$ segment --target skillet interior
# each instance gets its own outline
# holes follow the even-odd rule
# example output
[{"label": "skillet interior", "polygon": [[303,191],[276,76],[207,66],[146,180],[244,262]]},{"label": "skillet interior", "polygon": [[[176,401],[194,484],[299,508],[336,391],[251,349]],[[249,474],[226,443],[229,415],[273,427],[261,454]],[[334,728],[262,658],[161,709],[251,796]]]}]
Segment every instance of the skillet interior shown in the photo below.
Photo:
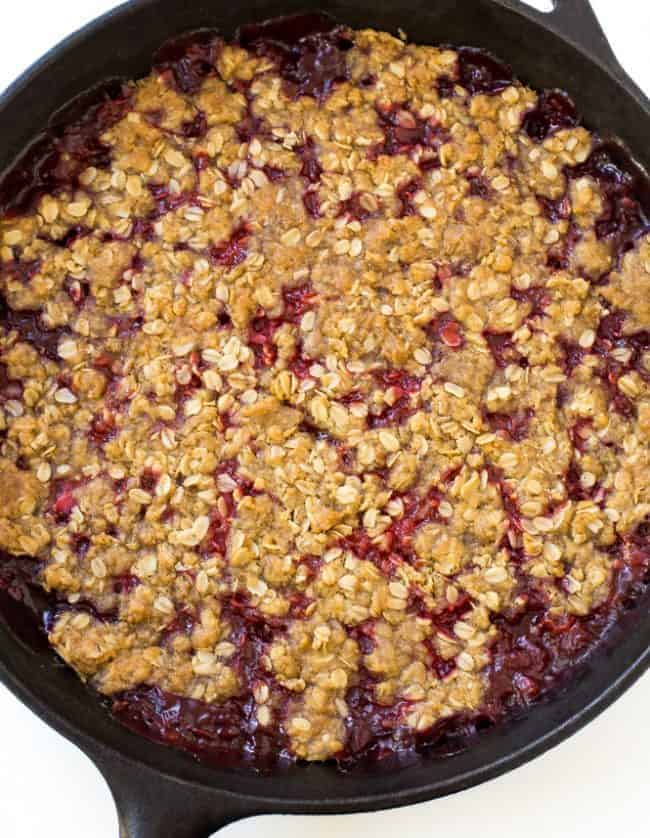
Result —
[{"label": "skillet interior", "polygon": [[[0,675],[25,703],[96,758],[111,779],[118,797],[122,797],[132,777],[137,777],[143,809],[147,796],[160,799],[160,774],[192,783],[193,806],[208,825],[212,803],[224,792],[230,797],[231,817],[262,811],[336,812],[378,808],[409,803],[462,789],[510,769],[569,735],[620,694],[649,664],[650,613],[644,608],[631,624],[635,630],[623,633],[593,661],[568,692],[537,708],[529,717],[484,735],[473,749],[441,761],[420,761],[397,772],[380,771],[339,775],[326,765],[296,766],[281,776],[263,777],[231,772],[200,765],[185,755],[139,739],[117,724],[70,670],[65,669],[46,648],[39,652],[19,641],[4,625],[0,625]],[[110,76],[136,77],[149,71],[152,52],[167,38],[201,26],[216,26],[229,36],[240,23],[308,9],[326,9],[340,21],[355,27],[369,26],[395,32],[401,25],[416,42],[480,45],[510,62],[522,80],[534,87],[562,87],[574,94],[588,127],[603,134],[618,134],[646,167],[650,167],[650,151],[646,142],[650,120],[647,104],[602,65],[536,22],[544,15],[516,13],[512,0],[443,0],[395,4],[357,0],[353,3],[258,0],[233,6],[175,0],[146,0],[128,4],[75,36],[56,49],[10,89],[0,103],[4,130],[0,161],[2,170],[47,122],[52,112],[83,90]],[[115,762],[119,753],[128,761]],[[584,1],[571,4],[584,9]]]}]

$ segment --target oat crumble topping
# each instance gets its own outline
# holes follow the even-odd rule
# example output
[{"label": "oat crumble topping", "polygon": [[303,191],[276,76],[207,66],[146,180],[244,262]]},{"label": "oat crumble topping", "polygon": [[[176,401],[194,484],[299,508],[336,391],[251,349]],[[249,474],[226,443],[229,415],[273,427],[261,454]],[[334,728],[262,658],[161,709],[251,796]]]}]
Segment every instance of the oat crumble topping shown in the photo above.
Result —
[{"label": "oat crumble topping", "polygon": [[0,547],[7,567],[21,556],[53,600],[45,621],[52,646],[96,690],[113,698],[115,715],[146,733],[199,753],[203,746],[185,731],[199,713],[214,726],[217,749],[267,748],[292,759],[321,760],[410,745],[448,718],[490,716],[530,703],[599,638],[610,611],[648,576],[650,493],[650,237],[644,211],[613,151],[580,126],[570,99],[556,90],[538,95],[515,80],[507,67],[477,51],[413,45],[381,32],[316,26],[288,40],[278,25],[245,28],[233,43],[206,32],[162,49],[152,75],[114,91],[59,139],[56,165],[21,192],[16,186],[0,220]]}]

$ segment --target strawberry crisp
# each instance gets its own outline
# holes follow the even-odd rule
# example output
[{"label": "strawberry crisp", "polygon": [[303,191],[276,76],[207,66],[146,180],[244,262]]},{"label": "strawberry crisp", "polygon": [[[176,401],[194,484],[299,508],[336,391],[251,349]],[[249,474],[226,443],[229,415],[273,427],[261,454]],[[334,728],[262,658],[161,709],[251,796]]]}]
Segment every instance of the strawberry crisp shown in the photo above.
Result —
[{"label": "strawberry crisp", "polygon": [[196,32],[161,47],[149,77],[96,90],[67,125],[53,128],[5,175],[0,196],[0,581],[3,598],[41,591],[41,620],[53,648],[109,705],[116,718],[141,734],[210,759],[250,762],[335,759],[340,763],[430,747],[446,737],[503,722],[552,690],[596,648],[622,613],[640,602],[650,581],[650,235],[641,179],[623,149],[586,131],[569,96],[555,89],[538,94],[518,82],[508,66],[478,49],[417,46],[381,31],[354,31],[314,14],[242,27],[232,42],[211,31]]}]

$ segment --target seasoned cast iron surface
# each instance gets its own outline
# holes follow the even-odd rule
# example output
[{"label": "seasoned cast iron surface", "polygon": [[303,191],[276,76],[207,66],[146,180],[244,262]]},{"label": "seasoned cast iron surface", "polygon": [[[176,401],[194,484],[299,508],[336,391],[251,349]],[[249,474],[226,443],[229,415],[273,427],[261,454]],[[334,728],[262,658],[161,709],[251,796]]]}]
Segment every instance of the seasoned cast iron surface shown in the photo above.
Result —
[{"label": "seasoned cast iron surface", "polygon": [[[554,617],[542,586],[527,573],[517,572],[517,603],[491,618],[498,631],[485,672],[488,685],[478,710],[460,712],[418,732],[396,722],[403,706],[381,704],[375,694],[377,678],[364,667],[347,693],[346,742],[336,761],[346,771],[358,762],[432,750],[446,755],[468,746],[482,730],[527,711],[529,706],[565,685],[605,640],[623,615],[644,603],[650,579],[650,523],[645,519],[625,536],[617,535],[608,548],[614,568],[608,595],[589,614]],[[145,737],[186,750],[207,761],[230,765],[244,762],[261,769],[296,760],[282,724],[260,726],[250,689],[263,677],[262,657],[267,644],[285,625],[267,618],[241,598],[233,597],[223,605],[238,645],[238,670],[246,689],[223,702],[210,703],[176,695],[155,686],[140,686],[114,695],[110,710],[121,722]],[[33,210],[42,196],[80,187],[80,175],[90,166],[100,170],[110,166],[110,149],[100,137],[130,111],[132,93],[127,85],[114,81],[79,99],[6,175],[0,187],[0,209],[7,218]],[[324,104],[338,83],[349,79],[346,56],[352,45],[350,32],[321,15],[307,15],[240,27],[236,41],[246,49],[271,61],[289,97],[311,96]],[[648,187],[619,145],[598,141],[587,160],[566,170],[567,184],[590,177],[601,189],[602,205],[595,234],[612,245],[615,269],[647,230]],[[39,643],[33,619],[48,633],[64,612],[85,613],[100,621],[116,621],[118,613],[79,598],[73,605],[56,593],[46,594],[39,583],[44,562],[32,556],[13,556],[0,553],[0,605],[4,619],[22,640]],[[625,329],[625,313],[614,311],[602,319],[590,346],[566,342],[564,368],[569,378],[587,355],[598,357],[614,411],[632,417],[635,407],[616,382],[631,370],[647,378],[643,360],[650,347],[650,332]],[[201,31],[165,44],[154,57],[154,67],[176,91],[191,95],[213,74],[222,41],[216,32]],[[454,72],[438,81],[439,97],[456,97],[459,85],[471,96],[500,94],[515,80],[510,66],[477,48],[461,47]],[[377,112],[386,140],[369,154],[411,154],[418,149],[432,150],[420,160],[422,175],[438,166],[439,138],[430,120],[415,118],[405,123],[390,109]],[[567,93],[549,89],[525,115],[520,128],[536,143],[581,123],[576,108]],[[71,334],[68,327],[45,327],[39,310],[13,309],[4,296],[0,300],[0,317],[7,332],[13,331],[43,357],[55,361],[60,340]],[[413,532],[436,517],[440,497],[407,502],[401,532],[392,532],[396,559],[411,562]],[[369,417],[368,428],[379,428],[401,423],[410,415],[410,399],[420,383],[397,375],[385,383],[398,389],[398,399],[384,412]],[[315,188],[323,171],[312,142],[300,147],[306,212],[317,218],[320,210]],[[442,632],[450,633],[472,605],[463,595],[445,610],[433,612],[417,597],[409,604]],[[234,267],[246,258],[249,232],[244,224],[210,254],[216,265]],[[526,437],[534,412],[489,414],[490,429],[518,442]],[[174,196],[161,186],[155,212],[135,224],[130,238],[152,238],[154,221],[176,208]],[[273,335],[280,324],[268,320],[256,324],[254,353],[262,366],[275,362]],[[485,333],[497,369],[521,361],[508,333]],[[489,477],[500,493],[513,530],[521,532],[520,511],[511,486],[496,466]],[[454,318],[443,315],[430,325],[432,337],[452,349],[462,346],[463,337]],[[581,235],[574,227],[549,258],[549,271],[566,269]],[[597,487],[586,486],[574,462],[566,475],[569,497],[576,502],[594,497]],[[15,259],[3,265],[4,274],[25,284],[39,271],[39,263],[24,262],[17,250]],[[553,222],[571,216],[567,193],[554,198],[539,197],[545,216]],[[516,301],[530,304],[530,316],[542,316],[549,300],[535,287],[512,292]],[[385,559],[369,541],[358,534],[346,544],[357,556],[380,565]],[[284,298],[284,322],[295,323],[310,306],[310,298],[296,294]],[[0,401],[21,399],[22,383],[9,377],[5,363],[0,365]],[[236,130],[241,142],[250,142],[265,130],[251,108]],[[398,193],[404,217],[414,213],[420,179],[405,183]],[[343,203],[341,212],[362,222],[374,212],[353,193]],[[65,523],[76,501],[64,486],[54,499],[53,514]],[[181,610],[167,628],[169,636],[192,631],[194,616]],[[184,138],[200,138],[208,130],[203,114],[181,127]],[[80,222],[54,244],[67,249],[90,232]],[[363,652],[373,650],[373,633],[362,624],[350,632]],[[470,194],[489,201],[492,187],[477,173],[470,178]],[[98,445],[111,438],[113,427],[97,421],[89,431]],[[525,561],[522,546],[503,540],[515,567]],[[224,519],[210,536],[224,550],[229,526]],[[440,678],[447,676],[455,664],[435,656],[432,661]],[[310,358],[298,357],[292,366],[297,377],[309,375]],[[128,592],[138,579],[127,575],[115,582],[117,593]],[[89,290],[78,282],[72,291],[82,306]],[[90,542],[80,534],[75,549],[82,558]],[[270,166],[265,173],[270,182],[285,176]],[[576,428],[575,448],[581,451],[583,428]],[[607,285],[609,271],[592,282]],[[319,434],[318,428],[305,426],[306,432]],[[360,82],[372,87],[374,78]]]}]

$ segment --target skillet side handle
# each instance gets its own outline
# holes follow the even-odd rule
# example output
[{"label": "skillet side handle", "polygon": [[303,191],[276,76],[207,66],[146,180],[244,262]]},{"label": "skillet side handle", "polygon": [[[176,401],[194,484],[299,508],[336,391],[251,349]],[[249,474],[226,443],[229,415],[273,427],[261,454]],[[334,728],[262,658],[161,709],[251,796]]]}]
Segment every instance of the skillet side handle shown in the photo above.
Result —
[{"label": "skillet side handle", "polygon": [[554,9],[549,13],[541,13],[560,36],[567,38],[597,60],[605,70],[609,72],[622,83],[646,111],[650,108],[650,100],[622,66],[612,48],[603,30],[592,6],[590,0],[554,0]]},{"label": "skillet side handle", "polygon": [[593,8],[590,0],[554,0],[554,9],[545,15],[556,28],[558,32],[586,50],[616,75],[626,75],[617,58],[604,32]]},{"label": "skillet side handle", "polygon": [[243,818],[262,813],[249,804],[213,790],[205,790],[164,777],[142,766],[136,766],[115,757],[102,756],[94,759],[110,788],[116,805],[119,825],[119,838],[207,838],[227,825]]},{"label": "skillet side handle", "polygon": [[589,0],[553,0],[554,4],[552,11],[544,12],[537,10],[526,0],[494,0],[500,5],[523,14],[527,17],[535,20],[588,53],[609,70],[619,76],[625,73],[617,59],[605,35]]},{"label": "skillet side handle", "polygon": [[552,31],[560,37],[569,41],[595,60],[605,70],[622,82],[644,108],[650,107],[649,99],[623,68],[615,54],[603,30],[592,6],[590,0],[554,0],[554,8],[549,12],[542,12],[535,9],[525,0],[494,0],[500,5],[526,15]]}]

